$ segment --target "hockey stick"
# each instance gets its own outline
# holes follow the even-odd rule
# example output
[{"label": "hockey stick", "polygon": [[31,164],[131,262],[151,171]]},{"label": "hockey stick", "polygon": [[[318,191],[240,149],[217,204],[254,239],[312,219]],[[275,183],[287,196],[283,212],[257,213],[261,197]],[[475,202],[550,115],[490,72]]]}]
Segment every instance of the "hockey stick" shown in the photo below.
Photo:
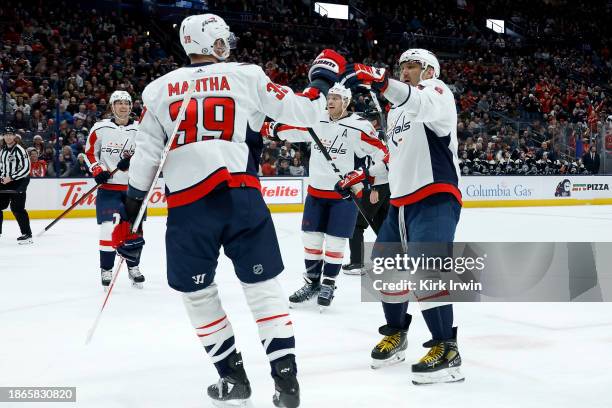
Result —
[{"label": "hockey stick", "polygon": [[22,193],[24,192],[20,192],[15,190],[0,190],[0,194],[15,194]]},{"label": "hockey stick", "polygon": [[[152,183],[143,201],[136,219],[132,228],[132,233],[136,232],[144,216],[146,210],[146,206],[155,187],[159,178],[168,154],[177,134],[179,126],[183,119],[187,107],[195,88],[195,81],[191,80],[188,89],[184,96],[183,101],[178,114],[173,132],[168,140],[162,153],[159,165]],[[120,262],[116,268],[110,285],[98,314],[93,324],[88,333],[86,340],[86,345],[90,342],[94,334],[113,288],[118,275],[124,262],[124,258],[120,256]]]},{"label": "hockey stick", "polygon": [[[320,140],[312,128],[307,128],[308,131],[311,137],[319,148],[327,161],[331,166],[336,174],[338,175],[340,180],[344,180],[344,175],[340,171],[335,164],[329,153]],[[351,197],[358,208],[361,214],[377,235],[378,231],[378,228],[375,228],[375,223],[363,206],[361,202],[355,195],[351,190],[349,190]]]},{"label": "hockey stick", "polygon": [[[43,234],[51,228],[78,205],[86,198],[99,188],[103,184],[97,184],[89,190],[78,200],[67,209],[63,212],[54,220],[38,233],[36,234],[37,238]],[[110,173],[111,178],[119,169],[117,168]]]},{"label": "hockey stick", "polygon": [[377,111],[378,111],[380,118],[380,126],[383,132],[383,138],[385,142],[387,142],[387,138],[386,134],[387,128],[386,123],[386,119],[379,102],[376,94],[371,88],[370,90],[370,95]]}]

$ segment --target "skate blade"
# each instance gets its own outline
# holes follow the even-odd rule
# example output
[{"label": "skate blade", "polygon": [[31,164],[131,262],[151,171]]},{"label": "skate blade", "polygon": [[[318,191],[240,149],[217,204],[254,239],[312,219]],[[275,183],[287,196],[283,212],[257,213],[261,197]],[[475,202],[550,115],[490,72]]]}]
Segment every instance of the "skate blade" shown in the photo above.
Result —
[{"label": "skate blade", "polygon": [[132,287],[136,289],[143,289],[144,286],[142,282],[133,282],[132,280]]},{"label": "skate blade", "polygon": [[314,306],[315,303],[316,305],[316,297],[310,299],[303,302],[296,303],[289,301],[289,308],[294,309],[308,308]]},{"label": "skate blade", "polygon": [[103,286],[103,290],[106,294],[109,290],[109,286]]},{"label": "skate blade", "polygon": [[372,359],[371,368],[374,369],[379,369],[395,365],[405,361],[405,351],[400,351],[393,356],[385,360],[380,360]]},{"label": "skate blade", "polygon": [[28,240],[18,241],[18,245],[28,245],[33,244],[33,240],[31,239],[26,239]]},{"label": "skate blade", "polygon": [[413,373],[413,378],[412,383],[415,385],[428,385],[444,383],[453,383],[462,382],[466,379],[461,372],[459,367],[455,367],[428,373]]},{"label": "skate blade", "polygon": [[212,405],[217,408],[254,408],[254,406],[249,399],[239,399],[228,401],[220,401],[211,399]]},{"label": "skate blade", "polygon": [[343,272],[345,275],[358,276],[366,274],[364,273],[366,272],[362,269],[353,269],[351,270],[343,270]]}]

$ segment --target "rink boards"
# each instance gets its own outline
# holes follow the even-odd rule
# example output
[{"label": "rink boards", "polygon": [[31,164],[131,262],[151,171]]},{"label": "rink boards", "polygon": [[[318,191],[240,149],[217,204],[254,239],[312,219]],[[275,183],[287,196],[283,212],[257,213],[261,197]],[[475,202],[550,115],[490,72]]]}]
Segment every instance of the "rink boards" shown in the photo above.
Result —
[{"label": "rink boards", "polygon": [[[612,176],[468,176],[462,178],[460,184],[465,208],[583,205],[612,204]],[[80,199],[95,183],[93,179],[31,179],[29,187],[26,207],[31,218],[55,218]],[[309,179],[300,177],[263,177],[261,181],[263,197],[272,212],[302,212]],[[148,215],[166,215],[166,201],[163,180],[159,180],[149,201]],[[95,192],[80,203],[66,217],[91,217],[95,215],[95,202],[96,196]],[[5,216],[12,220],[12,213],[6,211]]]}]

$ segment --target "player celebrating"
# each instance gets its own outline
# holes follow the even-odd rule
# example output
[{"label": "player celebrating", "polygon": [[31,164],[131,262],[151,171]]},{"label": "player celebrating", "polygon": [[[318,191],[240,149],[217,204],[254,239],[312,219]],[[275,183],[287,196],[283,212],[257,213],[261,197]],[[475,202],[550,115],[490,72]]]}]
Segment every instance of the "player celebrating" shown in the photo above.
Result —
[{"label": "player celebrating", "polygon": [[[317,146],[313,145],[310,163],[310,173],[308,193],[305,203],[302,225],[305,262],[304,286],[288,298],[292,305],[302,304],[317,296],[317,304],[322,307],[329,307],[334,297],[335,282],[340,270],[347,239],[352,236],[355,227],[358,211],[347,190],[334,191],[339,178]],[[362,158],[369,154],[382,161],[387,151],[384,145],[377,137],[377,132],[370,122],[360,116],[347,111],[351,98],[351,91],[340,84],[335,84],[329,91],[327,98],[327,106],[329,117],[313,128],[338,168],[343,174],[350,171],[351,176],[364,181],[367,173],[365,167],[355,168],[355,156]],[[276,137],[294,142],[307,142],[312,140],[306,129],[273,122],[265,123],[262,133],[267,137]]]},{"label": "player celebrating", "polygon": [[[458,183],[460,174],[457,153],[457,115],[453,94],[444,82],[439,80],[440,66],[435,54],[423,49],[409,49],[400,56],[401,82],[388,78],[386,70],[359,64],[347,66],[343,79],[348,86],[370,86],[383,94],[392,104],[388,119],[388,133],[390,156],[388,177],[391,191],[391,208],[375,242],[402,242],[405,249],[408,242],[453,242],[462,204]],[[457,332],[453,325],[453,311],[447,291],[429,295],[427,300],[434,299],[436,303],[421,303],[422,313],[433,338],[424,344],[430,350],[420,361],[412,366],[415,384],[462,381],[464,377],[460,372],[461,361],[456,340]],[[407,346],[406,335],[410,321],[406,302],[396,303],[382,302],[387,324],[379,329],[384,338],[372,351],[373,367],[403,360],[403,353]],[[345,185],[350,186],[354,180],[349,173]],[[417,293],[419,300],[425,299]]]},{"label": "player celebrating", "polygon": [[[116,91],[111,94],[110,105],[113,118],[99,121],[92,128],[88,137],[85,150],[87,164],[96,181],[100,186],[98,190],[96,201],[96,212],[97,222],[100,226],[100,239],[99,244],[101,276],[102,285],[106,291],[112,279],[112,270],[115,259],[115,251],[112,234],[117,217],[126,217],[124,204],[127,190],[128,175],[126,172],[129,167],[131,155],[134,153],[135,139],[138,123],[130,118],[132,103],[131,96],[125,91]],[[139,259],[127,260],[129,278],[135,287],[141,288],[145,279],[139,269]],[[116,168],[120,170],[111,176],[110,170]]]},{"label": "player celebrating", "polygon": [[[330,49],[323,51],[314,62],[308,74],[312,84],[303,95],[296,95],[288,88],[273,83],[258,65],[226,63],[234,38],[224,20],[213,14],[188,16],[180,26],[180,41],[192,64],[168,73],[149,84],[143,92],[144,107],[136,142],[137,146],[129,176],[128,215],[132,224],[156,173],[167,138],[171,136],[177,120],[180,124],[163,169],[167,192],[168,215],[166,237],[167,275],[169,286],[182,293],[187,312],[201,342],[217,369],[220,379],[206,390],[217,407],[227,403],[243,407],[252,393],[240,353],[236,349],[232,325],[222,306],[214,280],[220,249],[231,259],[258,327],[261,340],[270,361],[275,387],[273,402],[277,407],[298,407],[299,398],[293,329],[285,296],[276,277],[284,269],[272,219],[262,197],[256,168],[263,144],[259,131],[266,116],[303,126],[312,126],[324,117],[325,101],[318,93],[327,91],[345,65],[344,58]],[[192,80],[196,85],[183,118],[176,118]],[[136,240],[126,240],[126,245],[137,254]]]}]

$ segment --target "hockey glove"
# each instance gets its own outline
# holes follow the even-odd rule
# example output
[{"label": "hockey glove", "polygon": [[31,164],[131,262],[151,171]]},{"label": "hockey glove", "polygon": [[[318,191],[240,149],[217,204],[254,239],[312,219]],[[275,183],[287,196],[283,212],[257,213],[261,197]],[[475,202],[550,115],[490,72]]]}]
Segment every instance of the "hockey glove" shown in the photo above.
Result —
[{"label": "hockey glove", "polygon": [[103,166],[99,164],[96,164],[92,169],[92,174],[97,184],[103,184],[105,183],[110,179],[111,175],[109,171]]},{"label": "hockey glove", "polygon": [[343,199],[351,199],[351,191],[357,193],[363,189],[364,185],[367,181],[368,175],[367,169],[361,167],[346,174],[343,179],[337,182],[334,189],[341,195]]},{"label": "hockey glove", "polygon": [[388,78],[386,69],[382,68],[378,68],[362,64],[348,64],[342,76],[341,81],[342,84],[347,87],[353,89],[360,86],[368,87],[380,92],[384,92],[388,85]]},{"label": "hockey glove", "polygon": [[116,250],[126,261],[133,262],[138,262],[143,247],[145,243],[141,228],[136,232],[132,234],[132,223],[123,220],[116,224],[113,230],[112,237],[113,246]]},{"label": "hockey glove", "polygon": [[118,162],[116,167],[121,171],[126,171],[129,169],[131,156],[129,155],[123,158]]},{"label": "hockey glove", "polygon": [[317,79],[325,81],[331,87],[336,82],[339,75],[343,73],[346,65],[346,61],[344,57],[335,51],[330,49],[325,49],[316,57],[311,66],[308,75],[308,77],[311,83]]},{"label": "hockey glove", "polygon": [[260,131],[261,134],[263,138],[274,141],[281,141],[281,139],[277,136],[276,131],[277,127],[281,124],[278,122],[271,122],[265,121]]}]

